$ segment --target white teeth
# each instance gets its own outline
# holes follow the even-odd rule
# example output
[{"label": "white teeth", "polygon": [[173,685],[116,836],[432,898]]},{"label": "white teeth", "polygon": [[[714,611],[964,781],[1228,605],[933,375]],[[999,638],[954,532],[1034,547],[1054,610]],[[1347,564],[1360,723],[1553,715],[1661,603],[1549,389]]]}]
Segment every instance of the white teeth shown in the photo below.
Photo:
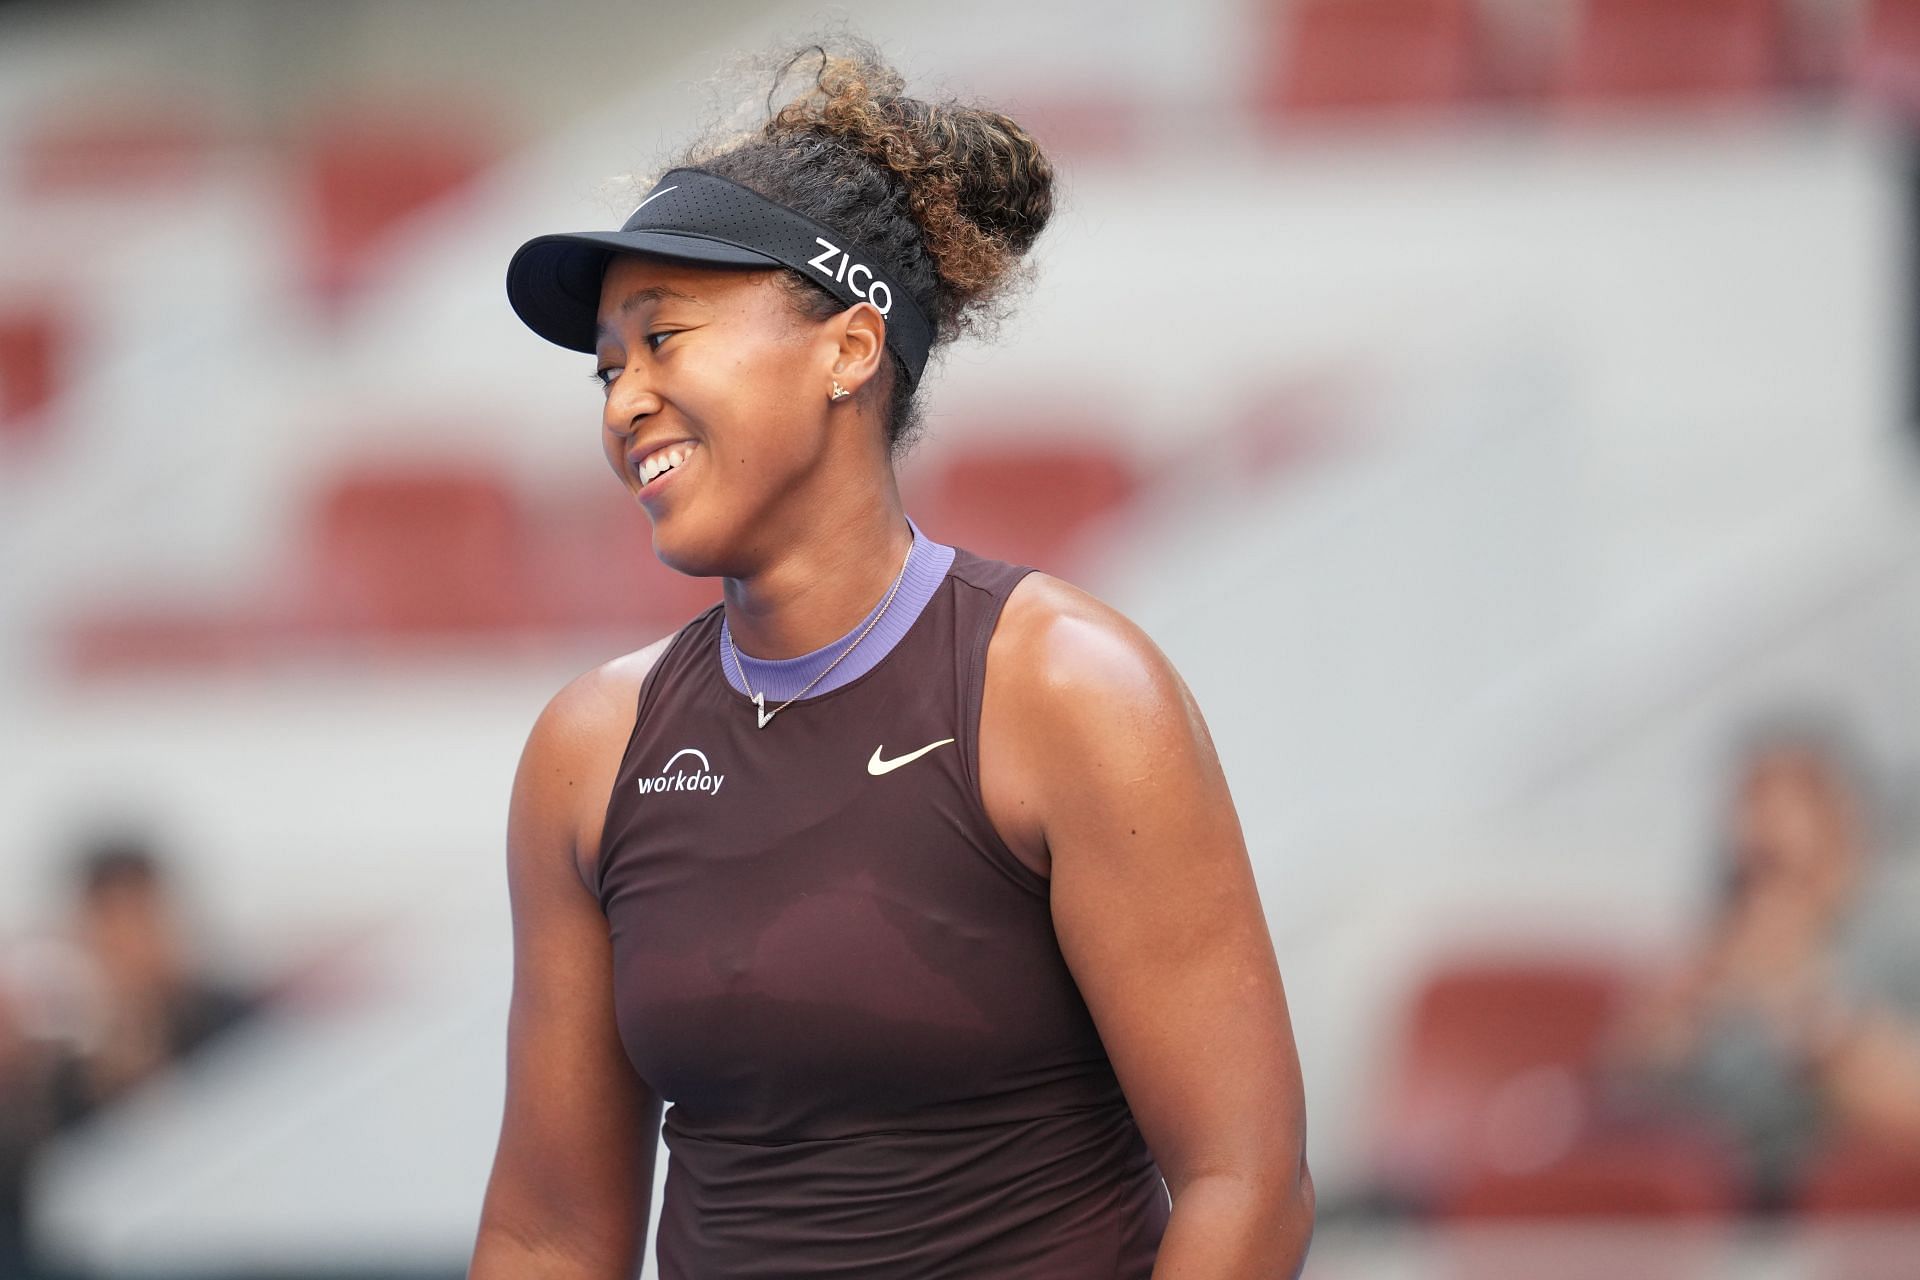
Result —
[{"label": "white teeth", "polygon": [[671,447],[653,454],[644,461],[640,470],[640,476],[643,484],[649,483],[660,474],[682,463],[695,446],[690,444]]}]

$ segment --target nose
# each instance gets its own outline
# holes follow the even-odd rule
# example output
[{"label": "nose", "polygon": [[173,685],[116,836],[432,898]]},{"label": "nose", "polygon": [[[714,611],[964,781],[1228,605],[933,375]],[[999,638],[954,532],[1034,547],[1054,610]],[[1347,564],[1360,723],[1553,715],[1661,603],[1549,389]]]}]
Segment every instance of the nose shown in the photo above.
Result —
[{"label": "nose", "polygon": [[635,434],[646,419],[659,411],[662,401],[643,368],[631,366],[620,371],[607,392],[604,415],[606,429],[623,436]]}]

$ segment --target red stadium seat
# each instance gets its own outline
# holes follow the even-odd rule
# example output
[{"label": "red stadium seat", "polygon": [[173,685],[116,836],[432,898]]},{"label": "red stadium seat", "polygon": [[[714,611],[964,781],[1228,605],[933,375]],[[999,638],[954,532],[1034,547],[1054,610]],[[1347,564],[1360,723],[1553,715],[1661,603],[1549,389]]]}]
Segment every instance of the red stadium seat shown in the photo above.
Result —
[{"label": "red stadium seat", "polygon": [[1444,1221],[1436,1230],[1436,1256],[1444,1260],[1443,1273],[1463,1280],[1531,1280],[1548,1275],[1558,1280],[1707,1280],[1727,1274],[1727,1227],[1736,1221],[1745,1185],[1739,1166],[1725,1147],[1707,1135],[1674,1131],[1590,1135],[1548,1165],[1529,1170],[1479,1168],[1432,1206]]},{"label": "red stadium seat", "polygon": [[199,107],[162,92],[139,97],[118,94],[100,95],[50,104],[40,109],[25,129],[17,145],[19,189],[33,195],[95,194],[178,184],[200,175],[219,132]]},{"label": "red stadium seat", "polygon": [[1915,1274],[1915,1259],[1920,1257],[1920,1144],[1895,1142],[1883,1137],[1861,1134],[1838,1137],[1810,1161],[1798,1187],[1794,1208],[1802,1215],[1812,1266],[1808,1273],[1824,1280],[1907,1280]]},{"label": "red stadium seat", "polygon": [[307,194],[311,257],[308,267],[311,286],[323,301],[338,301],[360,284],[370,259],[392,229],[415,213],[461,189],[485,167],[492,149],[470,126],[448,122],[445,112],[406,103],[384,109],[366,108],[339,112],[315,125],[307,144]]},{"label": "red stadium seat", "polygon": [[494,630],[538,621],[538,608],[528,589],[520,508],[505,478],[480,468],[392,465],[347,471],[329,482],[316,497],[300,615],[304,628],[340,635],[406,635]]},{"label": "red stadium seat", "polygon": [[1480,96],[1487,86],[1481,23],[1474,0],[1300,0],[1270,8],[1275,20],[1268,69],[1256,91],[1257,107],[1264,115],[1282,117],[1298,113],[1353,109],[1446,107]]},{"label": "red stadium seat", "polygon": [[1583,1140],[1549,1164],[1530,1170],[1482,1168],[1445,1194],[1435,1207],[1449,1218],[1578,1217],[1726,1217],[1741,1208],[1745,1183],[1740,1164],[1724,1145],[1707,1136],[1677,1131],[1601,1134]]},{"label": "red stadium seat", "polygon": [[1416,1205],[1431,1205],[1485,1170],[1524,1172],[1547,1167],[1572,1152],[1586,1133],[1590,1098],[1589,1078],[1599,1045],[1624,989],[1624,975],[1610,964],[1551,956],[1535,959],[1469,958],[1442,965],[1424,982],[1412,1000],[1381,1115],[1377,1153],[1379,1182],[1389,1195]]},{"label": "red stadium seat", "polygon": [[1836,1141],[1812,1161],[1800,1185],[1796,1206],[1804,1213],[1820,1215],[1875,1214],[1920,1217],[1920,1144],[1902,1144],[1860,1136]]},{"label": "red stadium seat", "polygon": [[944,458],[929,475],[913,474],[906,484],[906,509],[929,537],[985,555],[1058,572],[1071,564],[1079,538],[1098,520],[1122,511],[1140,490],[1140,476],[1124,456],[1102,445],[1062,441],[1057,438],[1034,444],[997,444]]},{"label": "red stadium seat", "polygon": [[1871,0],[1858,28],[1858,34],[1848,60],[1848,76],[1854,88],[1863,95],[1909,116],[1920,115],[1920,0]]},{"label": "red stadium seat", "polygon": [[1714,100],[1757,96],[1782,85],[1788,64],[1787,33],[1778,0],[1581,0],[1572,43],[1556,74],[1556,89],[1563,98],[1581,103],[1650,100]]},{"label": "red stadium seat", "polygon": [[271,619],[243,610],[225,611],[213,606],[132,607],[119,604],[83,613],[66,625],[61,636],[61,660],[66,676],[79,679],[158,672],[258,669],[284,653],[292,636],[282,632]]},{"label": "red stadium seat", "polygon": [[8,306],[0,312],[0,437],[19,439],[43,419],[38,415],[56,396],[64,371],[65,327],[51,306]]}]

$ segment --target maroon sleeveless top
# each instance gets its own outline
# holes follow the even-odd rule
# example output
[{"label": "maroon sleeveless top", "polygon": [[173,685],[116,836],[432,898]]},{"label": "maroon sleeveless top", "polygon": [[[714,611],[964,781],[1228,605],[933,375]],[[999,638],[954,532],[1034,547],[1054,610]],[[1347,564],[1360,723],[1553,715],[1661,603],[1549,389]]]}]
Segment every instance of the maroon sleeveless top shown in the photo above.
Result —
[{"label": "maroon sleeveless top", "polygon": [[637,1074],[671,1104],[663,1122],[669,1157],[657,1249],[661,1280],[781,1277],[1146,1280],[1168,1215],[1168,1196],[1052,932],[1047,880],[1019,861],[998,837],[980,800],[977,733],[988,643],[1007,595],[1028,569],[957,550],[950,570],[909,630],[877,666],[844,686],[794,703],[761,730],[751,701],[728,685],[716,659],[720,605],[684,626],[640,687],[638,714],[607,814],[596,887],[610,926],[619,1034]]}]

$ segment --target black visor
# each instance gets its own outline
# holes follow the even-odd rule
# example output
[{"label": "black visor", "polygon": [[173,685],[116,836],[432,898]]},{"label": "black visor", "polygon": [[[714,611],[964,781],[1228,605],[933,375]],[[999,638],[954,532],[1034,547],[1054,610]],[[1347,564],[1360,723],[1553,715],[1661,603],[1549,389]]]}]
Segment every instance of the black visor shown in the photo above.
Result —
[{"label": "black visor", "polygon": [[933,342],[934,328],[897,277],[871,254],[823,225],[729,180],[684,167],[667,172],[617,231],[552,234],[530,239],[514,253],[507,271],[507,294],[514,310],[538,335],[571,350],[593,353],[602,276],[613,253],[640,253],[698,265],[752,267],[789,267],[849,305],[869,301],[886,319],[886,342],[903,363],[910,385],[917,384]]}]

